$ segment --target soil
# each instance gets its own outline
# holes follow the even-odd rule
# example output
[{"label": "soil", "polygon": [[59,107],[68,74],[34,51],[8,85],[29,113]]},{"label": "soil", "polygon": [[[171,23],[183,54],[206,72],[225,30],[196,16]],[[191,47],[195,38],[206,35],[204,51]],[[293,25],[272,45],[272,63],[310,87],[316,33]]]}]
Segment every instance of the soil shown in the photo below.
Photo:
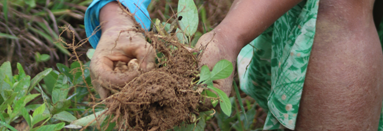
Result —
[{"label": "soil", "polygon": [[[171,129],[175,126],[179,125],[183,122],[190,123],[194,123],[196,114],[198,117],[198,108],[203,86],[196,84],[199,78],[198,58],[181,44],[172,36],[166,37],[161,37],[151,32],[145,32],[146,37],[148,37],[152,45],[160,55],[162,57],[157,57],[157,66],[153,70],[146,72],[141,72],[141,74],[123,87],[110,86],[109,90],[116,93],[104,100],[108,110],[106,114],[114,116],[108,121],[112,122],[116,122],[120,130],[141,131],[152,131],[157,130],[162,131]],[[128,63],[118,62],[117,61],[115,71],[118,72],[129,72],[129,71],[139,67],[135,59]]]}]

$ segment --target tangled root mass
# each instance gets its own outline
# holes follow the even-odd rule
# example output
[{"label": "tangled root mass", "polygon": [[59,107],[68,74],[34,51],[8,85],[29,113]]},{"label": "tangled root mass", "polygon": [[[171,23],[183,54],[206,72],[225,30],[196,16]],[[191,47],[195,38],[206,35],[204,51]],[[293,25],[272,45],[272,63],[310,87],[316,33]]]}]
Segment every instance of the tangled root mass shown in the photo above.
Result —
[{"label": "tangled root mass", "polygon": [[[179,43],[173,37],[161,37],[151,32],[146,32],[145,34],[151,41],[151,43],[158,53],[163,54],[162,57],[157,57],[158,64],[152,71],[144,72],[123,87],[116,87],[112,90],[117,90],[120,91],[105,99],[104,103],[108,109],[105,114],[114,116],[108,121],[117,123],[119,129],[134,131],[160,130],[161,131],[171,129],[175,126],[180,125],[183,121],[191,123],[190,120],[193,119],[193,114],[198,114],[197,106],[199,105],[200,93],[195,90],[202,87],[195,82],[199,73],[197,56],[190,52]],[[118,63],[116,69],[121,69],[122,66],[126,67],[126,63]]]}]

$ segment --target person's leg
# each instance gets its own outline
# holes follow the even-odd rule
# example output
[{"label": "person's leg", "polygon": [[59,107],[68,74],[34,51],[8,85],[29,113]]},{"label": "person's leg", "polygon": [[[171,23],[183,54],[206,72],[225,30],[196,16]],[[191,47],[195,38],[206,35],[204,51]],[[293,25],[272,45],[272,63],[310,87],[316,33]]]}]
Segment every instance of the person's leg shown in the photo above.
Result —
[{"label": "person's leg", "polygon": [[354,130],[358,131],[363,130],[367,130],[376,131],[378,126],[382,103],[383,93],[383,57],[382,50],[374,23],[372,14],[373,0],[321,0],[319,6],[319,10],[316,29],[316,34],[313,45],[302,95],[296,128],[296,130],[320,130],[318,131],[327,130]]}]

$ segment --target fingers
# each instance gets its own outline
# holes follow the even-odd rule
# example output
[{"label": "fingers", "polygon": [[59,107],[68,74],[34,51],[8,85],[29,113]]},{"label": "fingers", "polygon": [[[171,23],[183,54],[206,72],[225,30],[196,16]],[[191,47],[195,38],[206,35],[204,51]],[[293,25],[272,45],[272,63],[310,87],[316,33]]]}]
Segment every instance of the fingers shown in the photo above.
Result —
[{"label": "fingers", "polygon": [[109,64],[103,64],[106,63],[114,63],[109,61],[107,62],[103,62],[98,65],[94,69],[98,74],[99,80],[103,81],[103,83],[108,84],[119,86],[122,86],[133,79],[140,74],[137,68],[134,70],[128,70],[127,65],[126,63],[122,62],[120,64],[116,64],[116,65],[115,69],[114,66]]},{"label": "fingers", "polygon": [[131,61],[128,65],[124,62],[117,62],[115,66],[113,62],[113,61],[107,58],[107,57],[104,57],[100,58],[92,59],[90,68],[91,70],[92,79],[92,83],[96,91],[100,96],[102,99],[106,98],[111,94],[108,88],[112,88],[110,87],[115,86],[121,87],[124,86],[129,82],[139,75],[140,73],[138,70],[138,64],[136,59],[131,60]]},{"label": "fingers", "polygon": [[156,53],[154,49],[151,45],[147,44],[148,45],[138,48],[135,52],[136,58],[137,58],[140,69],[145,72],[150,70],[154,68],[155,66],[155,57]]}]

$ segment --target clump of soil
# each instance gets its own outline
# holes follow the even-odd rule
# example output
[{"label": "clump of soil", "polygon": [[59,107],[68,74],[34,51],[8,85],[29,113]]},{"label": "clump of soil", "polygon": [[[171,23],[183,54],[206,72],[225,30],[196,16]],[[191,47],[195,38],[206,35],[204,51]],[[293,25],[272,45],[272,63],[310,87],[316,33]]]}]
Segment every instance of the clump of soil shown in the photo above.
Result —
[{"label": "clump of soil", "polygon": [[[199,103],[203,86],[195,84],[198,79],[199,72],[198,65],[198,59],[196,55],[194,55],[173,37],[169,36],[167,37],[159,36],[151,32],[145,32],[142,30],[137,28],[135,31],[144,33],[150,40],[151,45],[155,48],[158,53],[163,54],[161,57],[157,57],[158,64],[153,70],[146,72],[141,72],[141,74],[123,87],[119,87],[111,86],[110,91],[118,92],[103,100],[108,109],[105,114],[113,116],[109,122],[116,122],[119,129],[134,131],[151,131],[158,130],[162,131],[173,128],[174,126],[179,125],[183,122],[193,123],[196,115],[198,115],[198,111],[197,107]],[[116,64],[115,72],[116,71],[122,72],[131,70],[128,67],[138,68],[138,66],[130,65],[132,62],[128,64],[121,62]]]}]

